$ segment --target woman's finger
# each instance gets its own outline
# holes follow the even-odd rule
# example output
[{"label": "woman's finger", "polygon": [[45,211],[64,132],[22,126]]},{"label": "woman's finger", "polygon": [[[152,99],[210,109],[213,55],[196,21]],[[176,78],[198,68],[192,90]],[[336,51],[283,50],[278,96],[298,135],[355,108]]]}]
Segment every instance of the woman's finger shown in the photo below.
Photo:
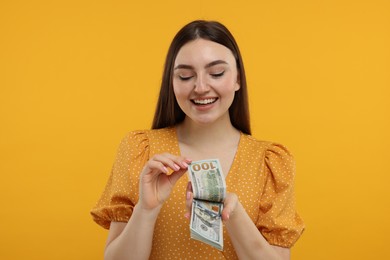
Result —
[{"label": "woman's finger", "polygon": [[224,207],[222,213],[222,220],[224,221],[228,221],[230,218],[233,213],[234,215],[234,211],[238,203],[238,198],[236,194],[234,193],[228,193],[224,201]]},{"label": "woman's finger", "polygon": [[186,192],[191,192],[192,194],[193,190],[192,188],[192,184],[190,181],[187,183]]},{"label": "woman's finger", "polygon": [[174,162],[179,166],[182,168],[188,168],[188,166],[192,161],[192,160],[186,157],[182,156],[177,156],[167,153],[162,154],[162,156],[164,156],[170,159]]},{"label": "woman's finger", "polygon": [[150,162],[149,160],[145,166],[144,171],[145,174],[151,173],[154,175],[153,173],[158,174],[162,172],[163,173],[168,174],[169,172],[165,165],[161,162],[160,161],[150,160]]},{"label": "woman's finger", "polygon": [[192,205],[193,197],[192,186],[191,182],[188,182],[186,190],[186,212],[184,216],[188,219],[190,218]]},{"label": "woman's finger", "polygon": [[168,167],[174,171],[178,171],[182,169],[186,169],[188,168],[188,164],[191,160],[188,159],[184,157],[179,156],[175,156],[171,154],[165,153],[167,154],[159,154],[152,157],[151,161],[156,161],[160,162],[166,167]]}]

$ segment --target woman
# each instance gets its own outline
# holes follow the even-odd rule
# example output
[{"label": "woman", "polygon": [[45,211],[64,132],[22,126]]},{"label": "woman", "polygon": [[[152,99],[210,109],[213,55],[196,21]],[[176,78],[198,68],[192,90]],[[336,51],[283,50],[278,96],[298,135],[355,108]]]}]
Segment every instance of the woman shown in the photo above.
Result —
[{"label": "woman", "polygon": [[[152,130],[131,132],[122,140],[112,172],[104,193],[91,213],[96,222],[109,230],[105,251],[105,259],[183,259],[187,258],[246,259],[289,259],[291,247],[302,233],[304,226],[294,207],[293,179],[295,171],[293,158],[282,145],[257,140],[250,136],[250,128],[245,73],[241,56],[237,44],[227,28],[218,22],[194,21],[183,27],[174,38],[168,51],[158,103],[153,123]],[[191,161],[218,158],[226,178],[227,191],[222,218],[224,222],[224,251],[219,251],[207,245],[189,238],[189,222],[183,215],[188,219],[193,196],[186,177],[182,177]]]}]

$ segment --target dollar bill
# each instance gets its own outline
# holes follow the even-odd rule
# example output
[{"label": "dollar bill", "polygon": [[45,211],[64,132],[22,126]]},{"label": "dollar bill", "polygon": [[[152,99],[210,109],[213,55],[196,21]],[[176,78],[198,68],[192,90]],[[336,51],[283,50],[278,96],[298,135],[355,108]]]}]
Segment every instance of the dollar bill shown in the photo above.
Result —
[{"label": "dollar bill", "polygon": [[223,226],[221,216],[223,207],[223,203],[226,193],[226,185],[224,176],[218,159],[205,160],[192,162],[189,166],[189,176],[192,186],[194,197],[192,205],[192,211],[190,225],[191,238],[204,242],[220,250],[223,250]]}]

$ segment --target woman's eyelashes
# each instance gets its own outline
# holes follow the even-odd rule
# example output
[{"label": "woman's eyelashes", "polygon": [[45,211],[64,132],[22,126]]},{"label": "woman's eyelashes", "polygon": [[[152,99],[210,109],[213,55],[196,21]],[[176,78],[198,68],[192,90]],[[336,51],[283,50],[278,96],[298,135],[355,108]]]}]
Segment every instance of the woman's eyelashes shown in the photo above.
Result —
[{"label": "woman's eyelashes", "polygon": [[191,79],[192,78],[194,77],[192,76],[185,76],[179,75],[180,80],[185,81],[187,81]]},{"label": "woman's eyelashes", "polygon": [[213,73],[209,74],[214,78],[218,78],[223,76],[225,72],[226,71],[221,71],[223,72]]},{"label": "woman's eyelashes", "polygon": [[[187,81],[195,77],[193,76],[195,75],[178,75],[179,79],[183,81]],[[225,72],[226,71],[220,71],[222,72],[212,73],[208,74],[213,78],[219,78],[223,76]]]}]

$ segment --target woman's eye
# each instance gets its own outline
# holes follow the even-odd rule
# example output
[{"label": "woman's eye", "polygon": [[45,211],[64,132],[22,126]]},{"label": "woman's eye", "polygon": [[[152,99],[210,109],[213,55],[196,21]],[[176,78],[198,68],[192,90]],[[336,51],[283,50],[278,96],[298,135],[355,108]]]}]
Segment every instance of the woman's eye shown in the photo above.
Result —
[{"label": "woman's eye", "polygon": [[180,80],[185,81],[191,80],[190,79],[194,76],[183,76],[179,75]]},{"label": "woman's eye", "polygon": [[220,77],[224,75],[225,71],[223,71],[219,73],[211,73],[210,75],[215,78],[216,78]]}]

